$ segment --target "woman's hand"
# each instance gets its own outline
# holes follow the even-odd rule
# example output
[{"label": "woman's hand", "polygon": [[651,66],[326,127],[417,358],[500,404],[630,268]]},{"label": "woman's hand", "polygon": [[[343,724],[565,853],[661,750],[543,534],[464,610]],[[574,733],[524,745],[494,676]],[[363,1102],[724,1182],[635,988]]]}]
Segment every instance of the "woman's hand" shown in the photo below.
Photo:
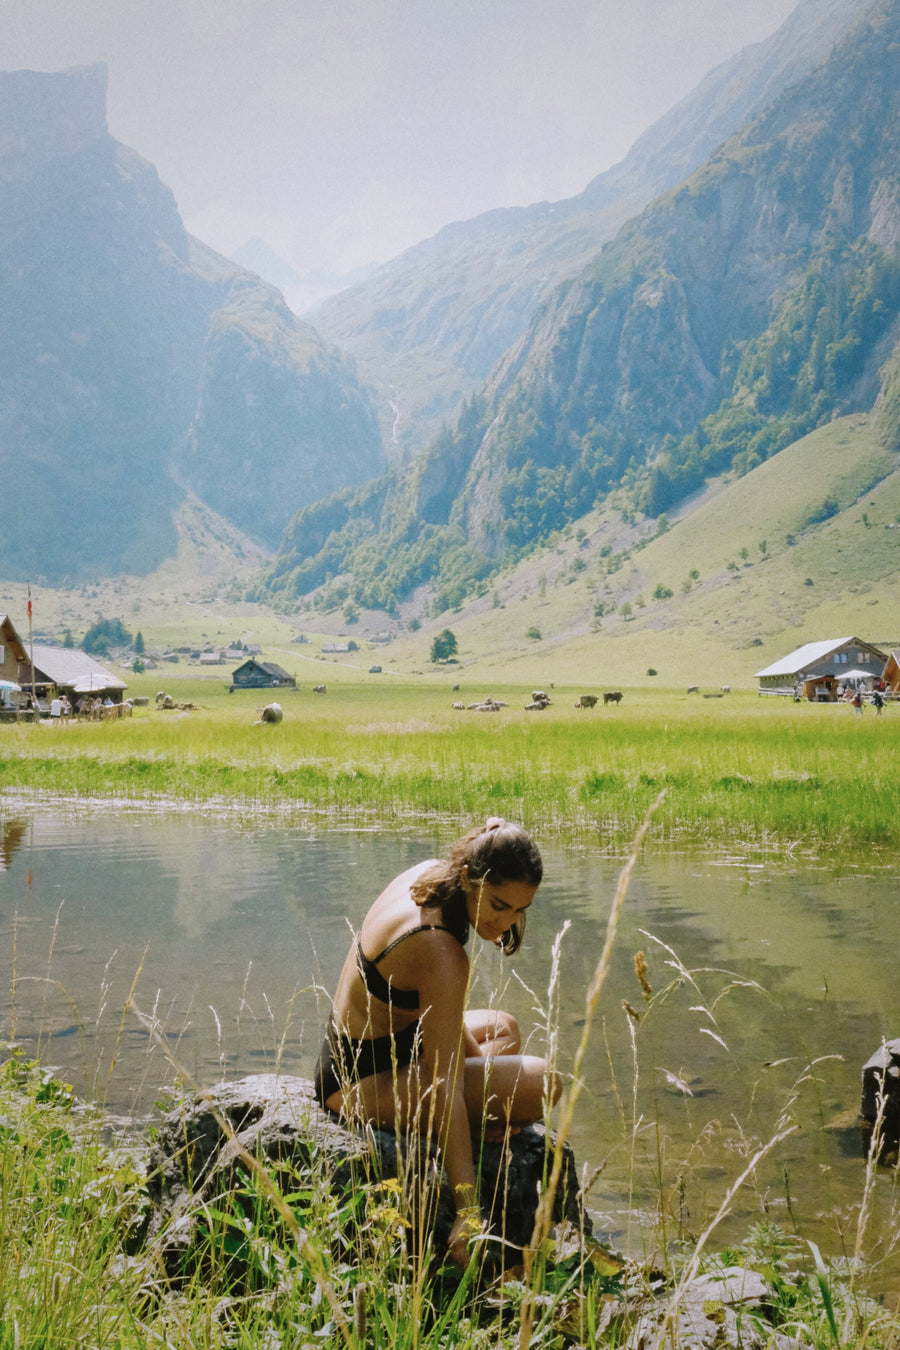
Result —
[{"label": "woman's hand", "polygon": [[455,1264],[464,1269],[468,1264],[470,1255],[469,1242],[483,1231],[483,1223],[480,1207],[476,1205],[469,1205],[457,1212],[448,1240],[448,1255]]}]

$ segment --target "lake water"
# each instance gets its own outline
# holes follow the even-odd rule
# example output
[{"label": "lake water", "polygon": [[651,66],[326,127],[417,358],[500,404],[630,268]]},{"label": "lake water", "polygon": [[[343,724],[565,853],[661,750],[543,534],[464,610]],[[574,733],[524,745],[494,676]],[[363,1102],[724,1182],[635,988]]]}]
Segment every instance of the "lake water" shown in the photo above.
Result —
[{"label": "lake water", "polygon": [[[853,1248],[865,1172],[853,1116],[859,1105],[860,1067],[885,1038],[899,1037],[897,904],[900,867],[820,868],[793,860],[649,853],[638,864],[625,902],[611,968],[587,1045],[572,1140],[579,1164],[595,1175],[588,1200],[598,1229],[633,1250],[650,1241],[660,1188],[687,1232],[700,1232],[753,1152],[786,1120],[797,1128],[761,1165],[757,1182],[742,1188],[717,1243],[742,1236],[761,1213],[834,1252]],[[155,809],[0,797],[0,1040],[14,1039],[86,1094],[119,1113],[146,1115],[183,1070],[200,1084],[271,1069],[311,1076],[336,978],[354,926],[383,884],[408,865],[442,850],[458,831],[434,824],[371,828],[312,814],[262,819],[233,810]],[[583,1033],[586,991],[600,955],[621,862],[598,838],[595,845],[544,845],[545,875],[519,955],[507,961],[482,943],[474,954],[474,1003],[510,1007],[544,1054],[547,1023],[557,1029],[560,1067],[568,1071]],[[881,1242],[884,1285],[900,1283],[891,1235],[898,1228],[893,1174],[878,1174],[867,1234]],[[633,967],[637,950],[645,953],[655,1002],[649,1012]],[[127,1007],[129,997],[159,1028],[153,1037]],[[548,1009],[552,953],[558,939],[559,980]],[[621,1007],[624,1000],[642,1017],[638,1023]]]}]

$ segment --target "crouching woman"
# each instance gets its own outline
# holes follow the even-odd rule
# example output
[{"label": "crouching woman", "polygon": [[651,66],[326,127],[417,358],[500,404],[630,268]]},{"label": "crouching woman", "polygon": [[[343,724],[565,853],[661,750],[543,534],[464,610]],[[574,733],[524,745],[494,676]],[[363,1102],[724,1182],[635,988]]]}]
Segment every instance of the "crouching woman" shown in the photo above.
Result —
[{"label": "crouching woman", "polygon": [[394,879],[371,905],[343,966],[316,1075],[317,1096],[323,1106],[351,1120],[434,1133],[458,1209],[448,1242],[450,1258],[464,1266],[474,1217],[479,1217],[471,1136],[494,1136],[536,1121],[559,1097],[560,1085],[542,1058],[522,1054],[519,1028],[513,1016],[498,1010],[466,1010],[470,965],[465,946],[470,931],[510,955],[519,949],[528,911],[542,878],[542,862],[536,845],[520,826],[493,817],[458,841],[443,859],[420,862]]}]

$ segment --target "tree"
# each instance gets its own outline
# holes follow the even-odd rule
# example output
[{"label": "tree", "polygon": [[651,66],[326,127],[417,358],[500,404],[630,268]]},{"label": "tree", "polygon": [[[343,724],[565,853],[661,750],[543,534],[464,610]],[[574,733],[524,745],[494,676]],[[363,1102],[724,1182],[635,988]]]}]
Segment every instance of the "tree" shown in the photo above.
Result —
[{"label": "tree", "polygon": [[91,654],[99,656],[106,656],[111,646],[130,646],[132,641],[131,635],[124,626],[119,618],[109,619],[100,618],[88,630],[81,644],[82,650]]},{"label": "tree", "polygon": [[140,656],[145,653],[145,645],[142,633],[139,629],[135,636],[133,647],[136,654]]},{"label": "tree", "polygon": [[430,660],[434,663],[455,659],[458,648],[457,638],[450,629],[446,628],[432,640]]}]

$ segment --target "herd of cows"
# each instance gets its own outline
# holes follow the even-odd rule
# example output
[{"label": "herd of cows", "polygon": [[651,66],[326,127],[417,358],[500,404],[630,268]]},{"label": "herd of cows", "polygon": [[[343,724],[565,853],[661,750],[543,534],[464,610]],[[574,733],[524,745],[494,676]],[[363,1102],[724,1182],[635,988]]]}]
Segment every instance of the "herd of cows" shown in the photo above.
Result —
[{"label": "herd of cows", "polygon": [[[494,712],[510,705],[506,702],[488,697],[481,701],[468,704],[456,701],[450,705],[455,710],[461,711]],[[533,690],[530,702],[524,705],[525,711],[541,711],[552,705],[551,697],[543,690]],[[595,707],[599,700],[599,696],[591,694],[581,694],[573,706],[577,709],[589,709]],[[622,691],[607,691],[602,695],[604,705],[621,703],[623,696]]]}]

